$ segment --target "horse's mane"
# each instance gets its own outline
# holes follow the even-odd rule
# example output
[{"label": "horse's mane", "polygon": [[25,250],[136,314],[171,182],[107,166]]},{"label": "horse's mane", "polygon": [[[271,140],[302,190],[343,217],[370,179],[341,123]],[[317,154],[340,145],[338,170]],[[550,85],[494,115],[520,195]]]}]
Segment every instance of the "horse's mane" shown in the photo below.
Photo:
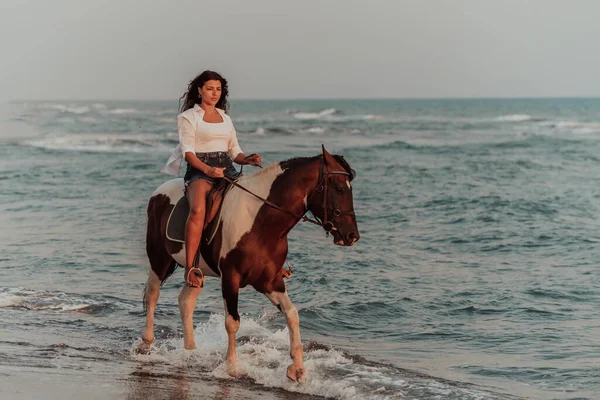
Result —
[{"label": "horse's mane", "polygon": [[[287,160],[280,162],[282,169],[289,168],[294,168],[298,166],[301,166],[314,161],[322,157],[322,155],[318,155],[311,157],[299,157],[291,158]],[[336,160],[340,164],[344,170],[350,174],[350,181],[354,178],[356,174],[354,170],[350,166],[343,156],[337,155],[332,155]]]},{"label": "horse's mane", "polygon": [[[322,158],[322,154],[311,157],[295,157],[274,163],[249,175],[244,176],[241,178],[245,181],[254,180],[270,173],[279,166],[282,170],[298,168]],[[341,155],[332,155],[336,160],[344,169],[344,170],[350,174],[350,182],[355,176],[355,172]]]},{"label": "horse's mane", "polygon": [[269,165],[253,173],[248,175],[244,175],[240,177],[241,182],[242,181],[250,181],[261,177],[269,174],[279,166],[280,165],[279,161]]},{"label": "horse's mane", "polygon": [[318,156],[306,157],[296,157],[281,161],[279,163],[282,169],[292,169],[298,167],[303,166],[314,161],[315,161],[323,156],[320,155],[316,155]]}]

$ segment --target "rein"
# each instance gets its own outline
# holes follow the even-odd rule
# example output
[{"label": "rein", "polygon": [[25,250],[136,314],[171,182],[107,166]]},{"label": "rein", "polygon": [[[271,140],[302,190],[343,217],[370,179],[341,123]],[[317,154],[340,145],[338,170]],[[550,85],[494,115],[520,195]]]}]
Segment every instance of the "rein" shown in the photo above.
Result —
[{"label": "rein", "polygon": [[289,211],[284,209],[268,200],[256,194],[239,184],[234,180],[226,176],[222,177],[230,183],[235,186],[252,195],[271,207],[280,211],[288,214],[294,217],[298,220],[302,219],[304,221],[313,223],[322,226],[318,221],[314,221],[307,217],[303,213],[302,215],[298,215]]},{"label": "rein", "polygon": [[[324,161],[323,159],[320,163],[319,178],[319,183],[307,201],[307,205],[317,192],[323,192],[323,208],[324,216],[323,221],[319,221],[316,217],[313,220],[305,215],[308,211],[308,207],[303,214],[299,215],[284,209],[268,200],[256,194],[239,184],[234,180],[224,175],[224,179],[233,185],[252,195],[260,200],[264,203],[273,208],[294,217],[296,219],[296,223],[301,220],[304,222],[309,222],[322,227],[328,233],[335,228],[332,222],[327,220],[327,187],[326,178],[331,174],[342,174],[351,176],[347,171],[327,171]],[[337,217],[343,214],[339,209],[332,207],[333,211],[333,215]],[[346,211],[345,214],[353,215],[354,211]],[[285,232],[286,234],[289,230]]]}]

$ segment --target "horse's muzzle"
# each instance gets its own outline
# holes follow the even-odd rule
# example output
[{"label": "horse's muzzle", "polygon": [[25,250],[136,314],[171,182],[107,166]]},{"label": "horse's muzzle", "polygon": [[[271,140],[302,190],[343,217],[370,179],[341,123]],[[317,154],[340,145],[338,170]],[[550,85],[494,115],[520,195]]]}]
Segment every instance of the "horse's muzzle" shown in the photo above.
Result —
[{"label": "horse's muzzle", "polygon": [[334,244],[342,246],[352,246],[355,242],[359,240],[360,236],[358,232],[356,231],[352,231],[347,234],[343,237],[339,232],[340,231],[334,230],[336,231],[332,231],[333,238],[334,240]]},{"label": "horse's muzzle", "polygon": [[347,246],[352,246],[355,242],[359,240],[360,236],[358,232],[356,232],[352,231],[348,233],[344,239],[344,245]]}]

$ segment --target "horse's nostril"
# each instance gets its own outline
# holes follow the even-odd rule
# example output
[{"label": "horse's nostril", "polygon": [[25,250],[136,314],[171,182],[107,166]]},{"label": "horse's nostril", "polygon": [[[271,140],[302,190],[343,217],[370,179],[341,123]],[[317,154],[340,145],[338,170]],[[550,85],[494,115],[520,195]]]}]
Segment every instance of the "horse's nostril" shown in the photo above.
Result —
[{"label": "horse's nostril", "polygon": [[351,242],[358,240],[359,237],[357,233],[355,232],[349,232],[347,236],[348,241]]}]

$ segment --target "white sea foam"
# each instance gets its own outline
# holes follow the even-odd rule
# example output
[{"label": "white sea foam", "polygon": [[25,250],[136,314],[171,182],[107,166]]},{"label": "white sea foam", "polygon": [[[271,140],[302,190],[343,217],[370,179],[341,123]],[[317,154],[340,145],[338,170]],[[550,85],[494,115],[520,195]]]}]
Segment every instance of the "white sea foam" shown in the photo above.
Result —
[{"label": "white sea foam", "polygon": [[329,108],[331,109],[326,109],[319,112],[307,113],[303,112],[295,113],[293,115],[295,119],[302,120],[320,120],[332,122],[355,121],[360,121],[367,120],[371,121],[376,120],[383,120],[386,118],[384,116],[375,114],[361,114],[339,115],[339,111],[334,108]]},{"label": "white sea foam", "polygon": [[46,310],[69,311],[75,311],[87,309],[95,304],[94,302],[76,298],[60,292],[47,292],[16,288],[10,288],[0,291],[0,308],[21,308],[31,310]]},{"label": "white sea foam", "polygon": [[66,111],[71,113],[78,114],[84,114],[89,112],[90,110],[91,109],[87,106],[82,106],[78,107],[74,106],[76,107],[68,107]]},{"label": "white sea foam", "polygon": [[162,123],[171,124],[175,126],[177,122],[175,117],[171,118],[167,118],[163,117],[162,118],[158,118],[154,119],[155,122]]},{"label": "white sea foam", "polygon": [[531,120],[534,118],[530,115],[526,114],[511,114],[509,115],[505,115],[497,117],[496,120],[500,121],[513,122],[518,122]]},{"label": "white sea foam", "polygon": [[29,140],[21,142],[24,145],[53,150],[75,151],[98,152],[106,152],[125,153],[132,152],[136,153],[143,152],[161,152],[166,153],[173,149],[172,143],[164,143],[164,135],[160,134],[71,134],[73,135],[55,136],[50,136],[39,139]]},{"label": "white sea foam", "polygon": [[591,122],[569,121],[559,121],[555,123],[554,122],[553,127],[559,129],[574,129],[576,130],[583,129],[591,131],[596,131],[600,130],[600,123],[596,122]]},{"label": "white sea foam", "polygon": [[65,111],[68,107],[67,105],[61,104],[47,103],[40,104],[40,105],[36,107],[40,109],[54,110]]},{"label": "white sea foam", "polygon": [[87,106],[80,106],[72,104],[73,105],[58,104],[50,103],[47,103],[37,106],[41,109],[56,110],[67,113],[80,114],[84,114],[89,112],[90,108]]},{"label": "white sea foam", "polygon": [[314,112],[310,113],[302,112],[293,114],[294,118],[301,120],[321,119],[325,117],[330,116],[338,112],[335,108],[328,108],[330,109],[326,109],[319,112]]},{"label": "white sea foam", "polygon": [[118,109],[109,110],[108,112],[112,114],[120,114],[118,115],[125,114],[133,114],[138,112],[138,110],[137,109],[129,108],[116,108]]},{"label": "white sea foam", "polygon": [[572,121],[566,120],[562,120],[558,121],[544,121],[537,124],[542,130],[537,134],[550,135],[578,134],[582,135],[591,134],[597,135],[600,131],[600,122],[594,122]]},{"label": "white sea foam", "polygon": [[320,134],[321,134],[325,133],[326,129],[322,127],[314,127],[304,130],[309,133]]},{"label": "white sea foam", "polygon": [[[403,376],[400,370],[386,365],[366,365],[355,362],[339,350],[322,348],[328,346],[317,346],[304,352],[304,362],[306,371],[305,382],[297,385],[286,378],[287,367],[290,363],[288,329],[284,328],[273,332],[264,327],[260,323],[271,319],[273,313],[268,313],[256,320],[242,316],[238,338],[245,337],[245,341],[239,342],[237,347],[238,367],[241,373],[264,387],[280,388],[288,391],[341,399],[373,398],[377,399],[407,397],[442,398],[461,398],[468,399],[485,398],[474,391],[456,387],[422,376]],[[195,330],[196,350],[183,350],[183,340],[179,338],[156,342],[151,353],[146,355],[136,354],[132,351],[131,356],[138,361],[161,363],[194,369],[206,375],[222,379],[233,379],[227,373],[225,359],[227,336],[224,326],[224,316],[220,314],[212,314],[208,321],[198,324]],[[139,344],[135,342],[132,350]]]}]

